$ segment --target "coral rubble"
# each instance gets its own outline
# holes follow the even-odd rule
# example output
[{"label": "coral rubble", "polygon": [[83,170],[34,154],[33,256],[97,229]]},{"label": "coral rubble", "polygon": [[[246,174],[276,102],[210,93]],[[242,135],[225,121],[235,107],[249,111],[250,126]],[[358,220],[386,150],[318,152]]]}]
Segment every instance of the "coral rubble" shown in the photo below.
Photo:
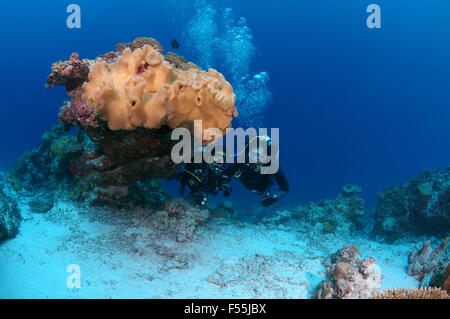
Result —
[{"label": "coral rubble", "polygon": [[376,264],[374,259],[370,258],[360,259],[359,250],[357,246],[344,246],[344,247],[328,257],[325,261],[327,280],[320,283],[316,289],[316,297],[320,299],[367,299],[372,295],[378,293],[383,277],[378,266]]},{"label": "coral rubble", "polygon": [[183,242],[192,239],[195,233],[197,226],[209,218],[209,211],[206,209],[200,209],[193,206],[187,201],[181,198],[172,198],[165,203],[164,210],[157,212],[153,215],[153,219],[157,228],[170,237],[174,237],[177,242]]},{"label": "coral rubble", "polygon": [[375,221],[374,234],[382,236],[391,242],[408,235],[422,235],[447,236],[450,228],[450,167],[443,171],[437,171],[433,173],[425,171],[418,176],[413,178],[408,182],[401,185],[388,187],[384,190],[378,193],[378,204],[376,212]]}]

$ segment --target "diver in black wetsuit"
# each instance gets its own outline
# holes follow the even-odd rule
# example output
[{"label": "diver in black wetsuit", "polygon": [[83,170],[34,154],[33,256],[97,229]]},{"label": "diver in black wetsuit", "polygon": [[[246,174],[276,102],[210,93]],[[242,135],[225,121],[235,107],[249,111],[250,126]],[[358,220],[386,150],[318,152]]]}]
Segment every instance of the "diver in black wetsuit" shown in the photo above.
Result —
[{"label": "diver in black wetsuit", "polygon": [[[280,168],[275,174],[261,174],[262,163],[258,162],[256,163],[229,164],[215,163],[210,164],[204,163],[189,163],[184,165],[183,172],[179,174],[180,186],[180,194],[184,195],[185,185],[189,186],[191,193],[190,195],[200,197],[195,201],[200,205],[206,205],[209,193],[214,195],[223,190],[224,197],[228,197],[231,192],[231,185],[230,181],[232,176],[238,178],[246,188],[263,196],[260,203],[265,207],[269,206],[281,199],[289,190],[289,185],[286,177]],[[273,193],[269,190],[274,184],[274,180],[280,189]],[[248,143],[245,149],[247,158],[249,156],[247,147]]]},{"label": "diver in black wetsuit", "polygon": [[[246,163],[244,164],[235,164],[235,169],[234,176],[239,179],[246,188],[263,196],[260,203],[265,207],[269,206],[278,201],[289,191],[289,185],[286,177],[280,168],[275,174],[261,174],[260,170],[261,168],[260,164],[250,164]],[[276,182],[279,188],[276,192],[272,193],[270,189],[274,184],[274,180]]]},{"label": "diver in black wetsuit", "polygon": [[230,182],[232,174],[231,167],[225,164],[211,163],[213,164],[201,163],[198,164],[194,163],[188,163],[183,166],[183,171],[180,176],[180,194],[184,195],[186,185],[189,187],[192,197],[197,197],[196,203],[203,206],[207,204],[208,196],[210,194],[216,195],[221,190],[226,198],[231,194],[231,186]]}]

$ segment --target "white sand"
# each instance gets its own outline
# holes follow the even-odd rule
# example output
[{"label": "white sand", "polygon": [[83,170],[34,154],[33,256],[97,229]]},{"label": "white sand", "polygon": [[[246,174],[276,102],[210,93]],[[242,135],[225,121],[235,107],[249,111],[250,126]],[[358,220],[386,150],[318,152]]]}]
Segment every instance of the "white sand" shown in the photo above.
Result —
[{"label": "white sand", "polygon": [[[142,222],[147,217],[141,212],[118,212],[101,209],[74,207],[72,202],[58,201],[50,212],[41,214],[31,212],[24,199],[19,205],[23,218],[19,236],[0,245],[0,298],[310,298],[314,288],[324,277],[323,258],[345,245],[358,245],[363,256],[375,257],[385,277],[381,288],[416,287],[418,283],[413,279],[406,276],[407,256],[413,244],[393,245],[383,244],[365,239],[290,230],[271,229],[263,225],[245,224],[231,220],[212,219],[199,229],[194,240],[187,243],[180,243],[158,236],[151,227]],[[66,280],[69,275],[65,270],[70,263],[81,266],[81,288],[67,288]]]}]

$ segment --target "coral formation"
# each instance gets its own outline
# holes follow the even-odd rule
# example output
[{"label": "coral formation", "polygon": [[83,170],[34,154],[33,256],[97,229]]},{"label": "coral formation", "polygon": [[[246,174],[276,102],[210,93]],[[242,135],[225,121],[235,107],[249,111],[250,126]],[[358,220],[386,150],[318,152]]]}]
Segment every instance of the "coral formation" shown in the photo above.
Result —
[{"label": "coral formation", "polygon": [[15,190],[19,190],[23,188],[30,190],[38,189],[43,187],[48,188],[54,188],[61,182],[72,176],[70,169],[76,159],[82,155],[84,149],[83,134],[80,132],[77,137],[65,135],[62,125],[52,127],[51,131],[42,134],[42,144],[39,148],[23,154],[16,162],[12,170],[7,173],[7,180],[14,186]]},{"label": "coral formation", "polygon": [[104,61],[98,62],[94,64],[89,74],[89,81],[83,84],[84,93],[88,106],[96,112],[103,120],[107,121],[111,130],[131,130],[137,127],[156,128],[167,125],[173,128],[183,126],[193,130],[193,120],[202,120],[203,129],[214,128],[225,129],[230,125],[233,115],[237,116],[234,101],[235,97],[230,84],[217,71],[210,69],[206,72],[196,69],[183,70],[172,67],[158,51],[146,45],[132,52],[128,48],[123,51],[116,64],[108,64]]},{"label": "coral formation", "polygon": [[159,52],[163,52],[164,50],[160,43],[155,39],[153,38],[143,37],[139,37],[134,40],[134,41],[126,43],[120,43],[115,46],[116,51],[120,53],[122,53],[126,48],[130,48],[133,52],[136,49],[141,48],[146,45],[150,46],[151,47]]},{"label": "coral formation", "polygon": [[17,202],[11,197],[5,194],[4,187],[6,187],[2,184],[0,184],[0,243],[6,239],[10,239],[14,237],[18,234],[19,230],[20,223],[22,218],[17,206]]},{"label": "coral formation", "polygon": [[428,171],[424,171],[417,177],[412,178],[409,182],[398,186],[391,186],[378,193],[378,206],[376,212],[375,220],[374,235],[381,235],[390,242],[392,242],[407,235],[422,235],[447,236],[450,228],[450,167],[445,170],[432,173]]},{"label": "coral formation", "polygon": [[449,239],[447,237],[438,248],[432,249],[430,245],[430,241],[424,242],[421,249],[416,249],[414,248],[408,257],[408,275],[413,277],[420,282],[420,285],[423,286],[427,278],[432,275],[433,271],[437,268],[438,264],[446,250],[446,247]]},{"label": "coral formation", "polygon": [[[203,120],[202,126],[204,130],[213,127],[223,130],[230,125],[233,115],[237,116],[232,88],[219,72],[211,69],[206,72],[175,54],[171,54],[168,62],[161,53],[162,48],[156,40],[151,38],[139,38],[131,43],[119,44],[116,52],[110,52],[93,60],[79,60],[78,54],[72,54],[70,61],[55,63],[47,80],[47,87],[64,84],[71,99],[60,108],[58,116],[66,131],[75,126],[80,128],[77,138],[79,151],[76,156],[63,148],[73,144],[74,137],[66,136],[52,142],[49,149],[44,143],[40,150],[34,151],[35,155],[44,155],[44,162],[28,154],[25,159],[20,160],[11,174],[10,180],[20,189],[23,179],[36,179],[20,168],[27,161],[32,163],[35,168],[45,167],[52,179],[54,171],[45,166],[56,165],[62,167],[64,172],[69,172],[76,184],[70,196],[75,199],[88,199],[95,203],[121,204],[131,198],[130,189],[137,181],[153,178],[161,178],[170,176],[176,171],[177,165],[170,160],[170,153],[174,142],[170,139],[172,127],[185,127],[193,131],[193,120]],[[46,159],[53,154],[57,160],[52,163]],[[70,157],[70,164],[64,159]]]},{"label": "coral formation", "polygon": [[327,280],[320,283],[316,289],[316,297],[320,299],[367,299],[372,295],[377,293],[380,287],[383,277],[378,266],[376,265],[375,260],[371,258],[366,258],[360,261],[360,254],[357,246],[342,246],[344,247],[328,257],[324,263],[326,267]]},{"label": "coral formation", "polygon": [[347,232],[356,230],[360,230],[363,228],[362,219],[366,210],[364,200],[356,195],[362,191],[361,187],[354,185],[346,185],[338,196],[332,200],[323,200],[317,203],[305,203],[295,207],[291,217],[306,221],[313,224],[318,224],[322,225],[323,232],[328,233],[334,233],[337,231]]},{"label": "coral formation", "polygon": [[152,216],[156,227],[169,237],[173,237],[176,241],[181,242],[187,241],[192,239],[195,233],[197,226],[209,218],[209,211],[206,209],[200,209],[193,206],[187,201],[181,198],[173,198],[168,200],[165,204],[164,210],[157,212]]},{"label": "coral formation", "polygon": [[57,62],[52,65],[52,73],[48,76],[47,80],[46,87],[50,88],[56,85],[65,85],[67,90],[70,91],[78,87],[88,79],[89,69],[88,65],[87,60],[80,61],[78,53],[73,53],[71,56],[69,61],[61,61]]},{"label": "coral formation", "polygon": [[417,288],[405,289],[390,289],[378,294],[371,297],[371,299],[450,299],[450,295],[448,295],[446,291],[438,288],[433,288],[427,287],[429,288],[423,288],[415,289]]}]

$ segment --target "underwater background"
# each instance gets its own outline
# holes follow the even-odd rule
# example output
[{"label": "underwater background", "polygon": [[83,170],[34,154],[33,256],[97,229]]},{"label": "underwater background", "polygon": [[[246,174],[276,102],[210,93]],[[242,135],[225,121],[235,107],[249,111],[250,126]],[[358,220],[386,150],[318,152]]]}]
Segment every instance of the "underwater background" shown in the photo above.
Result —
[{"label": "underwater background", "polygon": [[[41,136],[58,122],[58,110],[68,97],[63,86],[48,90],[44,85],[53,62],[67,59],[72,52],[78,52],[81,58],[93,58],[114,48],[115,44],[146,36],[156,38],[167,51],[173,51],[205,69],[211,67],[221,72],[234,88],[239,116],[232,121],[233,126],[280,128],[280,152],[281,166],[289,181],[290,191],[270,212],[250,209],[241,218],[264,214],[300,204],[335,198],[346,184],[360,185],[367,208],[363,229],[372,227],[374,210],[378,203],[377,194],[387,186],[403,184],[424,170],[444,170],[450,165],[450,19],[450,2],[442,0],[376,0],[382,11],[382,28],[368,29],[366,7],[374,1],[294,0],[265,1],[247,0],[180,0],[76,1],[82,11],[82,25],[80,29],[66,28],[66,8],[72,1],[0,1],[0,28],[2,32],[2,96],[0,124],[0,170],[10,170],[21,154],[41,145]],[[250,208],[259,205],[259,199],[235,181],[230,201]],[[167,192],[176,197],[178,189],[177,181],[163,181]],[[172,50],[170,42],[175,38],[181,46]],[[218,195],[212,200],[219,204],[224,198]]]},{"label": "underwater background", "polygon": [[[450,42],[450,23],[447,18],[450,5],[447,1],[377,1],[383,9],[382,29],[368,29],[365,22],[368,15],[365,10],[370,1],[231,1],[129,1],[125,2],[77,1],[82,9],[82,29],[69,29],[65,26],[67,1],[3,1],[0,5],[0,25],[5,46],[2,52],[4,78],[2,88],[3,98],[0,128],[0,143],[5,146],[0,161],[1,165],[9,168],[23,151],[39,146],[41,134],[57,121],[57,110],[67,96],[62,87],[51,91],[43,88],[49,67],[54,62],[77,51],[82,57],[93,57],[112,48],[116,43],[130,41],[139,36],[152,36],[168,48],[173,37],[180,42],[179,54],[203,67],[217,67],[229,80],[235,77],[249,77],[265,71],[270,79],[262,84],[260,96],[254,97],[250,111],[237,104],[241,117],[252,111],[261,118],[256,127],[280,127],[282,167],[289,177],[291,191],[286,200],[316,200],[336,195],[344,184],[352,183],[362,185],[364,198],[376,205],[376,192],[388,184],[399,184],[424,169],[443,169],[449,164],[450,144],[448,125],[450,117]],[[230,46],[227,37],[242,37]]]}]

